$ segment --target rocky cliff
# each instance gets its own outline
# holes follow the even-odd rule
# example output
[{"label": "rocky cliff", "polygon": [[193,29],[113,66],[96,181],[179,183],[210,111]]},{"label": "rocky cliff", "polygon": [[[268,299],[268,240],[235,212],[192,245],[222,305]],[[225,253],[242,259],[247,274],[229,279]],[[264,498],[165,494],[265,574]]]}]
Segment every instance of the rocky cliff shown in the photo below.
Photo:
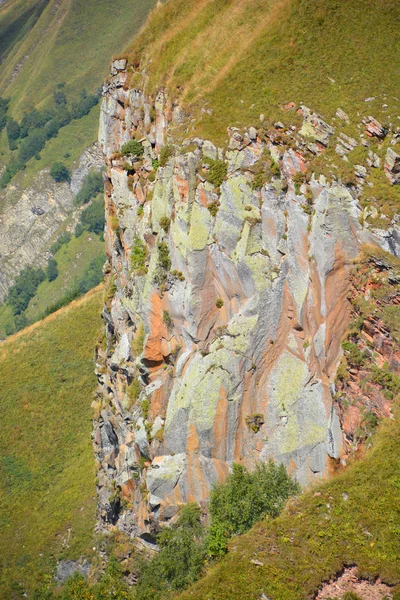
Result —
[{"label": "rocky cliff", "polygon": [[49,170],[40,171],[33,179],[30,185],[24,190],[20,184],[11,183],[3,192],[0,201],[0,302],[5,299],[7,292],[23,268],[29,266],[46,266],[49,256],[49,247],[66,224],[73,230],[80,217],[80,210],[74,207],[73,200],[80,188],[86,175],[93,169],[99,170],[103,165],[102,153],[96,144],[84,150],[80,158],[78,167],[73,170],[70,183],[57,183],[49,176]]},{"label": "rocky cliff", "polygon": [[[182,136],[189,118],[179,104],[174,104],[162,90],[154,99],[139,89],[129,89],[125,60],[113,62],[112,75],[104,90],[99,141],[107,161],[106,194],[107,291],[103,313],[106,333],[104,343],[97,350],[98,391],[94,437],[98,470],[99,528],[115,525],[133,535],[152,536],[159,523],[172,519],[180,502],[205,502],[212,484],[225,478],[233,461],[239,461],[251,468],[257,460],[280,460],[305,487],[326,476],[350,449],[342,434],[347,410],[334,402],[336,374],[342,355],[342,342],[351,318],[350,269],[365,242],[399,254],[398,235],[394,220],[384,231],[368,225],[358,200],[370,169],[385,169],[393,185],[398,177],[396,137],[369,116],[359,125],[360,139],[392,139],[385,166],[372,153],[366,165],[357,165],[351,184],[314,175],[310,164],[332,146],[345,158],[354,143],[306,107],[298,107],[303,126],[287,129],[281,124],[228,130],[227,147],[217,147],[210,141]],[[136,157],[121,155],[121,146],[133,137],[142,145]],[[340,110],[337,120],[348,118]]]}]

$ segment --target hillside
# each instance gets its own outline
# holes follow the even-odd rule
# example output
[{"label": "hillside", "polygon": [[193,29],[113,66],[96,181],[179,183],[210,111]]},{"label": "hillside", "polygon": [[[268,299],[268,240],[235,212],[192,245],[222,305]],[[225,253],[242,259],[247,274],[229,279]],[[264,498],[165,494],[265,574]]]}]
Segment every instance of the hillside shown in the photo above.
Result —
[{"label": "hillside", "polygon": [[93,371],[93,348],[100,331],[100,306],[102,299],[102,289],[96,289],[66,308],[0,344],[0,368],[2,425],[0,435],[0,598],[9,600],[22,597],[23,591],[30,591],[45,573],[53,570],[59,559],[75,559],[85,556],[90,556],[95,518],[95,476],[92,448],[90,439],[93,395],[96,383]]},{"label": "hillside", "polygon": [[397,25],[400,17],[399,3],[393,0],[382,3],[378,0],[345,0],[338,2],[319,0],[207,0],[197,1],[174,0],[159,11],[152,13],[148,24],[134,43],[128,54],[131,65],[146,64],[150,78],[150,91],[165,85],[172,97],[178,99],[195,117],[194,131],[217,141],[225,138],[227,126],[256,125],[262,113],[269,122],[277,119],[286,121],[281,106],[291,102],[308,105],[327,118],[333,117],[339,106],[352,117],[359,111],[369,110],[379,119],[382,113],[382,104],[389,105],[383,117],[396,123],[399,110],[399,34]]},{"label": "hillside", "polygon": [[[49,252],[56,239],[66,231],[73,234],[81,215],[74,199],[88,174],[94,170],[99,171],[102,165],[101,156],[96,146],[99,113],[98,98],[111,56],[122,49],[136,34],[154,3],[150,0],[125,0],[114,6],[108,2],[91,2],[48,0],[29,2],[25,0],[7,0],[0,5],[0,59],[2,63],[0,78],[0,97],[4,99],[0,111],[0,251],[1,257],[0,298],[6,302],[8,292],[24,268],[46,268],[49,259],[58,259]],[[101,242],[88,245],[85,236],[75,239],[71,261],[76,267],[76,275],[65,278],[62,259],[59,280],[49,287],[42,286],[38,297],[31,300],[37,309],[30,309],[26,315],[12,314],[9,303],[0,307],[0,338],[43,316],[50,308],[60,302],[82,278],[82,268],[88,268],[91,260],[96,260],[92,249],[97,248],[98,261],[102,252]],[[71,173],[65,181],[54,181],[49,171],[59,161]],[[98,242],[101,229],[97,228],[94,238]]]}]

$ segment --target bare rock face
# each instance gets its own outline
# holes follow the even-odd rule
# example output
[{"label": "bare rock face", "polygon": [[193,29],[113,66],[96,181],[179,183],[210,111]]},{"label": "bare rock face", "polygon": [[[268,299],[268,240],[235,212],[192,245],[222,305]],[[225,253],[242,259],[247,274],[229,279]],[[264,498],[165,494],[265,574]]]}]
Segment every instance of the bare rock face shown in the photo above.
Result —
[{"label": "bare rock face", "polygon": [[[151,536],[157,526],[175,516],[178,504],[190,501],[205,502],[214,483],[225,479],[234,460],[251,468],[257,461],[271,458],[283,463],[304,486],[329,475],[332,462],[339,460],[344,451],[341,423],[332,398],[342,339],[350,319],[349,269],[363,242],[376,243],[380,241],[360,225],[358,200],[347,187],[320,179],[299,186],[299,177],[307,168],[307,157],[325,146],[335,130],[303,107],[305,143],[294,150],[261,136],[253,127],[242,135],[232,128],[228,148],[216,148],[211,142],[196,139],[174,151],[151,179],[149,172],[157,151],[166,145],[175,110],[163,93],[153,100],[138,90],[125,90],[126,74],[114,64],[113,75],[104,90],[99,139],[107,161],[106,195],[108,271],[108,294],[103,313],[106,329],[106,345],[97,351],[98,396],[94,444],[98,463],[99,528],[113,524],[133,535]],[[257,189],[254,184],[254,172],[266,152],[279,164],[281,174]],[[122,144],[133,136],[143,142],[144,156],[129,168],[119,153]],[[222,182],[216,180],[209,159],[227,172]],[[311,137],[314,145],[307,151]]]},{"label": "bare rock face", "polygon": [[45,266],[49,257],[48,249],[62,224],[69,218],[72,229],[79,219],[79,211],[74,210],[73,199],[80,188],[87,173],[93,169],[100,169],[105,162],[97,144],[84,151],[80,159],[79,167],[72,172],[71,183],[55,183],[47,170],[40,171],[34,178],[30,186],[24,190],[19,184],[11,184],[3,191],[0,206],[0,301],[4,299],[9,289],[22,269],[27,266]]}]

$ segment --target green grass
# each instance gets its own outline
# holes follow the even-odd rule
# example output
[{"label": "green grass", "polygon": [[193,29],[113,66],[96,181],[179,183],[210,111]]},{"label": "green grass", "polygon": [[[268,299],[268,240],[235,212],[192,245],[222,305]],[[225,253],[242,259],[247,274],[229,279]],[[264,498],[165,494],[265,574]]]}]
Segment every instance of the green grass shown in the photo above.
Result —
[{"label": "green grass", "polygon": [[101,291],[96,290],[59,313],[0,344],[1,415],[0,446],[0,598],[22,597],[11,591],[19,583],[28,591],[35,586],[43,573],[51,571],[58,557],[77,558],[90,553],[95,519],[95,471],[90,437],[92,394],[96,384],[93,361],[93,346],[100,330]]},{"label": "green grass", "polygon": [[62,246],[55,256],[57,263],[59,274],[57,278],[50,283],[47,279],[39,285],[36,295],[30,302],[26,313],[29,322],[33,322],[41,317],[49,306],[53,305],[58,301],[81,280],[91,261],[96,257],[104,252],[104,242],[100,240],[99,236],[92,233],[84,232],[79,238],[73,237],[68,244]]},{"label": "green grass", "polygon": [[[130,50],[131,63],[153,61],[149,68],[151,89],[155,89],[163,83],[173,96],[180,85],[182,102],[190,107],[196,118],[195,130],[202,135],[218,140],[225,138],[227,125],[258,123],[261,112],[269,119],[288,119],[279,106],[290,101],[303,102],[329,119],[340,105],[353,118],[357,112],[395,118],[400,87],[400,49],[398,24],[400,17],[400,6],[396,0],[342,0],[268,0],[173,0],[154,13]],[[199,109],[205,105],[212,107],[212,114],[202,113]],[[388,112],[382,113],[381,106],[385,101],[389,106]],[[377,96],[375,103],[365,103],[365,98]]]}]

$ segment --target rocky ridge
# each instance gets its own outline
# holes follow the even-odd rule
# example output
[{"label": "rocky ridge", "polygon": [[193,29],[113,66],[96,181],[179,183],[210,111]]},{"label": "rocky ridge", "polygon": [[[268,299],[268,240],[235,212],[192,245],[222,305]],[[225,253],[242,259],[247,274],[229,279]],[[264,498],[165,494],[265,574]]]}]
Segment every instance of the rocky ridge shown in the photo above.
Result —
[{"label": "rocky ridge", "polygon": [[4,300],[9,289],[22,269],[27,266],[44,267],[49,259],[48,249],[66,220],[70,219],[70,226],[72,231],[79,220],[80,210],[74,207],[73,201],[81,186],[86,175],[93,169],[99,170],[103,165],[103,156],[96,143],[84,151],[80,158],[78,167],[73,170],[70,183],[55,183],[47,170],[40,171],[34,178],[30,186],[23,190],[19,184],[10,184],[4,192],[0,217],[0,301]]},{"label": "rocky ridge", "polygon": [[[205,503],[212,484],[225,478],[233,461],[240,461],[249,467],[270,457],[283,462],[304,486],[329,475],[331,469],[349,451],[342,433],[346,416],[334,401],[336,373],[342,354],[341,343],[351,319],[351,305],[349,301],[351,264],[366,242],[400,255],[396,220],[385,230],[374,229],[367,224],[358,200],[368,169],[385,168],[391,183],[397,182],[396,131],[384,166],[371,153],[370,164],[357,168],[351,185],[313,175],[308,169],[312,160],[334,143],[343,157],[355,144],[306,107],[300,107],[303,128],[287,130],[279,122],[270,130],[252,127],[243,132],[231,127],[227,148],[216,148],[210,141],[194,138],[175,145],[172,132],[186,121],[185,111],[162,92],[152,99],[139,89],[128,90],[125,60],[113,62],[111,77],[104,90],[99,139],[107,164],[106,194],[107,294],[103,314],[106,330],[105,343],[97,348],[98,391],[94,437],[98,471],[99,528],[117,525],[118,529],[151,540],[158,526],[174,517],[180,502],[194,501]],[[122,156],[120,147],[134,136],[142,145],[143,157]],[[363,135],[385,137],[390,133],[368,116]]]}]

